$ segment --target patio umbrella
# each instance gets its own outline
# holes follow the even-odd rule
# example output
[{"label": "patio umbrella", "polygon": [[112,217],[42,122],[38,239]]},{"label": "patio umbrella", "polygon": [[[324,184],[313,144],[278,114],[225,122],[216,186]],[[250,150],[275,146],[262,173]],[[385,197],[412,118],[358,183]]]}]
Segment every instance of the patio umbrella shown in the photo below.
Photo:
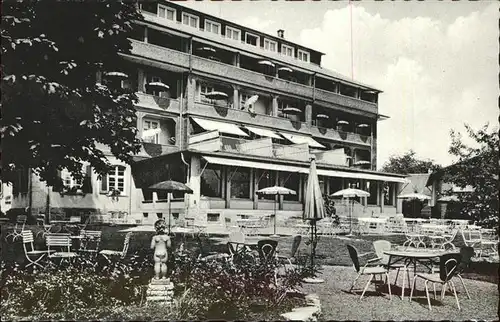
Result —
[{"label": "patio umbrella", "polygon": [[206,46],[202,47],[197,48],[197,50],[205,52],[209,52],[213,53],[217,52],[215,51],[217,50],[212,47]]},{"label": "patio umbrella", "polygon": [[114,71],[112,72],[108,72],[104,75],[107,77],[113,77],[119,79],[124,79],[128,78],[128,75],[122,72]]},{"label": "patio umbrella", "polygon": [[291,68],[287,67],[280,67],[279,69],[278,67],[278,72],[286,72],[291,73],[294,71]]},{"label": "patio umbrella", "polygon": [[244,102],[244,107],[245,109],[249,109],[251,105],[255,103],[258,100],[259,96],[260,95],[253,95]]},{"label": "patio umbrella", "polygon": [[168,194],[169,217],[168,224],[168,229],[169,235],[171,232],[171,193],[174,192],[179,192],[191,194],[193,193],[192,189],[182,183],[170,180],[166,180],[168,181],[163,181],[155,184],[149,187],[149,189],[157,191],[166,191]]},{"label": "patio umbrella", "polygon": [[[341,197],[348,198],[348,204],[349,202],[349,198],[360,197],[369,197],[370,193],[367,192],[362,190],[351,188],[346,188],[348,189],[343,189],[331,194],[331,196],[336,197]],[[348,236],[352,236],[352,210],[350,206],[349,208],[349,209],[350,231]]]},{"label": "patio umbrella", "polygon": [[336,123],[338,124],[343,124],[348,125],[349,123],[350,122],[343,120],[341,120]]},{"label": "patio umbrella", "polygon": [[324,114],[318,114],[317,113],[316,118],[321,119],[329,119],[329,116]]},{"label": "patio umbrella", "polygon": [[[273,187],[268,187],[261,189],[256,192],[259,195],[272,195],[276,196],[283,195],[295,195],[296,193],[295,191],[284,187],[278,186],[271,186]],[[274,236],[277,236],[276,231],[276,199],[278,198],[275,198],[274,205]]]},{"label": "patio umbrella", "polygon": [[355,161],[354,165],[367,165],[371,164],[371,162],[366,160],[361,160],[356,162]]},{"label": "patio umbrella", "polygon": [[362,128],[366,128],[370,126],[367,124],[358,124],[357,127]]},{"label": "patio umbrella", "polygon": [[318,178],[316,169],[316,165],[315,156],[312,156],[311,159],[310,168],[308,178],[307,188],[305,196],[305,206],[303,216],[304,220],[309,220],[311,227],[311,253],[310,257],[311,263],[311,269],[314,264],[315,250],[317,242],[317,221],[325,217],[325,210],[324,203]]},{"label": "patio umbrella", "polygon": [[[430,200],[431,198],[430,196],[420,193],[414,192],[412,193],[402,194],[397,196],[398,199],[415,200]],[[415,203],[413,203],[413,212],[414,216],[416,212],[415,206]]]},{"label": "patio umbrella", "polygon": [[206,97],[210,99],[218,100],[223,99],[227,99],[229,95],[223,92],[217,91],[211,91],[213,92],[206,93],[205,96]]},{"label": "patio umbrella", "polygon": [[275,67],[274,63],[270,62],[272,61],[266,60],[262,60],[258,62],[258,64],[272,67]]},{"label": "patio umbrella", "polygon": [[148,90],[153,90],[162,92],[167,91],[168,91],[170,87],[167,85],[161,82],[151,82],[145,85]]},{"label": "patio umbrella", "polygon": [[287,114],[300,114],[302,111],[300,109],[292,107],[288,107],[287,105],[287,107],[283,109],[283,112]]}]

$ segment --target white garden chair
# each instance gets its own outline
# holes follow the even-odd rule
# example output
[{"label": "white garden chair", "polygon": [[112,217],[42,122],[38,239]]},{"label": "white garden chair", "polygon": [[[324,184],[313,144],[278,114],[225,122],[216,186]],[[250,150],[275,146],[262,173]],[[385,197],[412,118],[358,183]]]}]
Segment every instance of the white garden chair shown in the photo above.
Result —
[{"label": "white garden chair", "polygon": [[[71,252],[72,241],[69,234],[63,233],[55,233],[53,234],[48,234],[46,237],[46,242],[49,254],[49,259],[60,259],[60,264],[66,259],[72,259],[78,256],[76,252]],[[60,250],[54,250],[54,248],[58,248]]]},{"label": "white garden chair", "polygon": [[111,263],[110,257],[121,257],[119,258],[123,259],[126,257],[130,243],[131,235],[132,237],[132,232],[128,232],[125,236],[123,245],[123,249],[121,251],[115,250],[107,250],[105,249],[100,251],[99,254],[100,254],[109,262],[107,263]]},{"label": "white garden chair", "polygon": [[15,226],[13,227],[13,231],[9,232],[5,237],[5,241],[8,242],[9,237],[12,237],[12,242],[15,242],[16,239],[22,237],[22,230],[23,232],[26,224],[27,218],[27,216],[25,215],[18,215],[16,219]]},{"label": "white garden chair", "polygon": [[26,258],[29,262],[25,267],[28,267],[32,265],[36,265],[42,268],[45,267],[39,263],[45,256],[49,254],[49,250],[35,250],[34,245],[34,239],[33,234],[31,230],[25,230],[21,232],[22,236],[24,253]]}]

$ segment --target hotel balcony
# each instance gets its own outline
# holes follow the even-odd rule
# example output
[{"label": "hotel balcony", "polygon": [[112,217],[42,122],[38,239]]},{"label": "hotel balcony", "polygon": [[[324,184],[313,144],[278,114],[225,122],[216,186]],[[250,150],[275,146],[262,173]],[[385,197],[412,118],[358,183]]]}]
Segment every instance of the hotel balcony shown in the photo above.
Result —
[{"label": "hotel balcony", "polygon": [[136,93],[139,99],[139,101],[136,106],[148,109],[159,111],[165,111],[177,114],[179,114],[179,101],[176,99],[161,97],[139,92]]},{"label": "hotel balcony", "polygon": [[365,113],[373,114],[377,114],[377,104],[332,92],[319,89],[245,69],[235,66],[192,55],[175,50],[131,39],[133,48],[131,52],[133,56],[128,56],[130,60],[141,63],[137,56],[150,59],[150,64],[159,68],[180,70],[179,69],[189,70],[190,68],[194,71],[202,75],[235,83],[250,87],[261,89],[267,89],[289,95],[299,96],[309,100],[318,100],[318,103],[327,107],[340,108],[347,110],[358,110]]}]

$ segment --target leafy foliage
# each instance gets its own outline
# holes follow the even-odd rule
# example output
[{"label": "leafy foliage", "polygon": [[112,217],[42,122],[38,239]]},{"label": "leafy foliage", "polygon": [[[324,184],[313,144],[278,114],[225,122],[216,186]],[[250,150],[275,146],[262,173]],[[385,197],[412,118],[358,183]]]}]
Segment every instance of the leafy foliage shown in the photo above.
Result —
[{"label": "leafy foliage", "polygon": [[67,168],[77,180],[83,178],[81,162],[86,160],[101,175],[109,170],[109,162],[101,147],[106,147],[119,159],[129,163],[132,153],[139,152],[134,104],[138,98],[132,91],[121,87],[121,81],[104,80],[100,83],[96,76],[113,71],[128,71],[119,53],[128,53],[132,47],[128,38],[133,30],[132,21],[142,19],[134,3],[129,1],[93,2],[59,2],[55,4],[47,0],[34,1],[9,1],[3,4],[1,37],[2,71],[1,97],[2,113],[0,126],[2,143],[2,164],[1,179],[5,182],[15,181],[16,170],[30,168],[50,185],[62,185],[56,171]]},{"label": "leafy foliage", "polygon": [[431,160],[421,160],[416,158],[416,151],[411,150],[400,156],[390,156],[389,160],[382,167],[381,171],[385,172],[401,174],[407,174],[428,173],[429,170],[434,171],[438,170],[442,167],[440,165],[436,164]]},{"label": "leafy foliage", "polygon": [[[458,159],[456,163],[446,168],[445,167],[443,180],[453,184],[463,189],[470,185],[474,191],[462,192],[457,195],[462,206],[462,214],[467,215],[476,221],[486,226],[498,228],[499,220],[499,175],[500,171],[499,156],[499,134],[496,128],[490,130],[488,123],[476,131],[466,124],[465,126],[468,136],[476,142],[475,147],[464,144],[461,133],[451,130],[451,144],[449,149],[449,153]],[[453,192],[450,190],[445,193],[449,194]]]}]

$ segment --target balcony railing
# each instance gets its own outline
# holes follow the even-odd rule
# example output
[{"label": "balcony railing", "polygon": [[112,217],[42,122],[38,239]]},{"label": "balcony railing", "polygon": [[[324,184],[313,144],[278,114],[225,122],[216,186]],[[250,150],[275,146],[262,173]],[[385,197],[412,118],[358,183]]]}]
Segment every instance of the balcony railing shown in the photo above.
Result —
[{"label": "balcony railing", "polygon": [[148,156],[150,157],[154,157],[170,153],[179,151],[179,147],[175,145],[168,145],[152,143],[147,142],[143,142],[143,146],[139,154],[140,155]]},{"label": "balcony railing", "polygon": [[139,99],[139,101],[136,105],[140,107],[157,110],[164,111],[175,113],[179,113],[179,100],[175,99],[160,97],[140,92],[136,93]]},{"label": "balcony railing", "polygon": [[191,68],[196,71],[217,77],[223,77],[234,82],[243,82],[252,87],[263,88],[288,94],[297,95],[310,100],[315,99],[328,105],[335,105],[347,108],[356,109],[373,114],[377,113],[377,104],[319,89],[308,86],[252,71],[235,66],[196,56],[181,52],[167,48],[131,39],[133,48],[132,54],[187,69]]},{"label": "balcony railing", "polygon": [[353,143],[369,146],[371,145],[372,141],[371,137],[355,133],[339,131],[331,128],[327,128],[312,126],[311,129],[311,134],[315,137],[322,137],[327,139]]}]

